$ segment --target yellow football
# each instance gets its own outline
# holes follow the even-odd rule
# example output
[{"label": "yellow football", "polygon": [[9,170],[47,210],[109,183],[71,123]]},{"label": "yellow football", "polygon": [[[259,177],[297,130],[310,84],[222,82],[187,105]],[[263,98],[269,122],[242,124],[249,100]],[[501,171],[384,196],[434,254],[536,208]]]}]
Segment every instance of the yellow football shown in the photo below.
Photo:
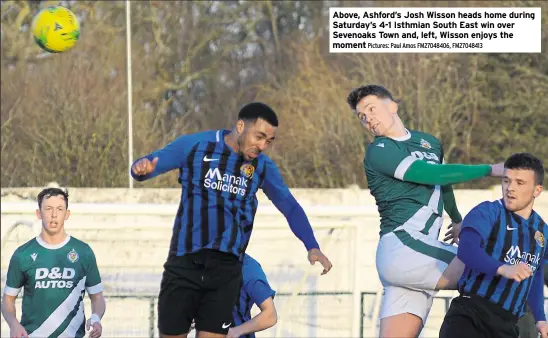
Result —
[{"label": "yellow football", "polygon": [[65,52],[73,48],[80,36],[80,24],[73,12],[66,8],[61,6],[48,7],[40,11],[35,17],[32,23],[32,32],[36,43],[44,50],[51,53],[58,53]]}]

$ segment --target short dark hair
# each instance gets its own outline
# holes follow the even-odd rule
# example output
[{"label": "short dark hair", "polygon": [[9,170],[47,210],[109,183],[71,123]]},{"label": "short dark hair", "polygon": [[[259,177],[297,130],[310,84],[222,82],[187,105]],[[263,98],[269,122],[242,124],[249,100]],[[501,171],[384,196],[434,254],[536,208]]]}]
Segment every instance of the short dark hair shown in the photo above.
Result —
[{"label": "short dark hair", "polygon": [[361,99],[370,95],[374,95],[381,99],[388,98],[393,101],[394,101],[391,93],[385,88],[381,86],[377,85],[365,85],[367,86],[362,86],[358,88],[353,89],[350,93],[347,98],[347,103],[350,105],[351,109],[355,110],[357,105]]},{"label": "short dark hair", "polygon": [[504,164],[504,168],[509,169],[517,169],[530,170],[534,171],[535,175],[535,183],[538,185],[543,185],[544,177],[544,168],[541,160],[534,156],[528,153],[516,153],[507,158]]},{"label": "short dark hair", "polygon": [[238,119],[241,120],[253,122],[260,118],[264,120],[276,128],[278,125],[278,119],[276,114],[272,108],[265,104],[261,102],[253,102],[243,106],[240,110],[238,115]]},{"label": "short dark hair", "polygon": [[37,198],[39,209],[41,209],[42,201],[45,199],[55,196],[63,196],[66,203],[66,207],[68,208],[68,198],[69,196],[68,191],[58,188],[45,188],[47,189],[43,189],[38,195]]}]

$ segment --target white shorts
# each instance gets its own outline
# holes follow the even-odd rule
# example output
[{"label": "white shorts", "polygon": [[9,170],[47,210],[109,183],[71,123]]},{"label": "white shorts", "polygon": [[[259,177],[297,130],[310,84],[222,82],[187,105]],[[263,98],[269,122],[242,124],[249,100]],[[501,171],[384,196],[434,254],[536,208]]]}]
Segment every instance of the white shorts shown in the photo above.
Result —
[{"label": "white shorts", "polygon": [[401,227],[381,237],[376,251],[376,265],[379,277],[384,289],[380,315],[380,319],[403,313],[410,313],[422,318],[424,324],[433,302],[433,298],[437,292],[435,288],[439,280],[450,262],[456,257],[457,247],[442,242],[437,239],[442,220],[440,217],[435,223],[428,235],[414,229]]}]

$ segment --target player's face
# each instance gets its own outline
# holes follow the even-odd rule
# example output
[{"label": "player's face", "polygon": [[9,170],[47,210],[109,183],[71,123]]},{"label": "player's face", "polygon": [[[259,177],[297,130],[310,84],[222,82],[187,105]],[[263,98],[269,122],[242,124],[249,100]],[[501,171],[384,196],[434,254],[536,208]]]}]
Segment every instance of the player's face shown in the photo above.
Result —
[{"label": "player's face", "polygon": [[539,196],[543,189],[543,186],[535,184],[535,174],[533,170],[515,169],[505,169],[503,178],[502,179],[502,190],[504,203],[507,209],[513,212],[518,212],[532,206],[534,199]]},{"label": "player's face", "polygon": [[65,198],[61,195],[46,197],[42,200],[41,208],[36,211],[38,218],[42,220],[42,227],[48,234],[53,235],[60,233],[64,228],[64,221],[69,218],[70,212],[67,208]]},{"label": "player's face", "polygon": [[250,122],[245,122],[239,119],[237,126],[237,130],[239,134],[239,146],[241,154],[245,161],[250,161],[257,157],[260,153],[264,151],[271,145],[275,138],[276,134],[276,128],[266,121],[259,118],[254,123]]},{"label": "player's face", "polygon": [[389,99],[382,99],[374,95],[368,95],[359,101],[356,107],[356,114],[366,129],[376,136],[384,136],[389,134],[390,130],[394,125],[397,111],[397,104]]}]

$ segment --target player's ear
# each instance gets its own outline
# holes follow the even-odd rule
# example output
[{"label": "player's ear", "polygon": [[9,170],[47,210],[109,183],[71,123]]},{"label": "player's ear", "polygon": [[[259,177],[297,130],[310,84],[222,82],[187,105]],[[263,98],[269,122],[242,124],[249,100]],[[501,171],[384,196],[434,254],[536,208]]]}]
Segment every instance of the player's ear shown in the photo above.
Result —
[{"label": "player's ear", "polygon": [[37,220],[38,219],[42,219],[40,211],[40,209],[36,209]]},{"label": "player's ear", "polygon": [[244,129],[245,129],[245,122],[243,120],[239,120],[238,119],[236,128],[238,133],[238,134],[242,134]]},{"label": "player's ear", "polygon": [[68,219],[70,215],[70,210],[68,210],[66,211],[65,220],[69,220]]},{"label": "player's ear", "polygon": [[538,185],[535,187],[534,196],[536,199],[541,194],[543,190],[543,186],[542,185]]},{"label": "player's ear", "polygon": [[392,101],[390,101],[388,105],[390,113],[395,114],[398,112],[398,104],[396,102]]}]

